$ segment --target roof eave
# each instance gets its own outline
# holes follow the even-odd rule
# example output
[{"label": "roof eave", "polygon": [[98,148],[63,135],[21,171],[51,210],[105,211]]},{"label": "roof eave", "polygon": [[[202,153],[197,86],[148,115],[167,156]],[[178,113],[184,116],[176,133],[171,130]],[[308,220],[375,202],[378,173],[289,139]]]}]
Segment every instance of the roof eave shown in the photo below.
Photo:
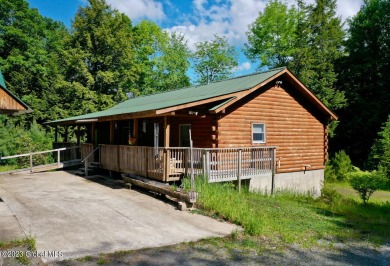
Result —
[{"label": "roof eave", "polygon": [[301,89],[301,93],[302,91],[308,99],[331,121],[335,121],[338,120],[338,116],[329,109],[320,99],[303,84],[292,72],[287,69],[286,69],[284,73],[288,76],[293,83],[296,83],[297,87]]},{"label": "roof eave", "polygon": [[0,85],[1,89],[2,89],[7,93],[16,101],[23,107],[26,109],[24,110],[18,111],[16,112],[21,114],[23,114],[19,112],[21,112],[30,113],[34,111],[26,104],[14,94],[5,87],[4,87]]}]

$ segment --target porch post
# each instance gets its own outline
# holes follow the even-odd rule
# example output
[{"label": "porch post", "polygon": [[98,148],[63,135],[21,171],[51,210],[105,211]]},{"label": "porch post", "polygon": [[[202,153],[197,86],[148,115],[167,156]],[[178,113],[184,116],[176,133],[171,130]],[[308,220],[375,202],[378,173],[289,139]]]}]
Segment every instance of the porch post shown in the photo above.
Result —
[{"label": "porch post", "polygon": [[164,116],[164,127],[165,131],[164,138],[164,147],[169,147],[170,145],[170,120],[168,116]]},{"label": "porch post", "polygon": [[81,136],[80,131],[80,125],[77,125],[77,132],[76,130],[77,138],[77,146],[81,145],[80,144],[80,138],[81,138],[80,134]]},{"label": "porch post", "polygon": [[114,121],[110,121],[110,144],[113,144],[114,142]]},{"label": "porch post", "polygon": [[55,129],[55,141],[53,142],[58,143],[58,127],[56,124]]},{"label": "porch post", "polygon": [[91,126],[91,140],[92,144],[96,145],[95,144],[96,140],[96,136],[95,131],[96,131],[95,122],[93,122]]},{"label": "porch post", "polygon": [[133,137],[136,141],[136,145],[138,145],[139,142],[138,137],[139,119],[137,118],[134,119],[134,123],[133,126],[134,124],[133,133]]},{"label": "porch post", "polygon": [[65,126],[65,131],[64,142],[68,142],[68,126]]}]

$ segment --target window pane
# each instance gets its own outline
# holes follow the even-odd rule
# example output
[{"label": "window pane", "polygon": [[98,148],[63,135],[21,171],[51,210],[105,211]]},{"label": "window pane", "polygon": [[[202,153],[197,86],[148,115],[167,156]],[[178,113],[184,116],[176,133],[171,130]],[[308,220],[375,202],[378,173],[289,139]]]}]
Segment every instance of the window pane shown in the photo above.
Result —
[{"label": "window pane", "polygon": [[264,134],[262,133],[254,133],[253,136],[253,141],[265,142],[264,141]]},{"label": "window pane", "polygon": [[265,143],[265,125],[260,123],[256,124],[252,124],[252,141],[255,143]]},{"label": "window pane", "polygon": [[262,124],[253,124],[253,133],[263,133],[264,131],[264,125]]}]

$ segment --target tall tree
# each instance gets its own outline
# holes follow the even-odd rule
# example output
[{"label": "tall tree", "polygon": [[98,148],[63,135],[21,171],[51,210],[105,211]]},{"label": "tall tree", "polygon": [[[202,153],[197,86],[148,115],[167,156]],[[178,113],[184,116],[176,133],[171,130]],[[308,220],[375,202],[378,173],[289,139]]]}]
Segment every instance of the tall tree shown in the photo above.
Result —
[{"label": "tall tree", "polygon": [[135,44],[136,50],[136,59],[140,69],[140,74],[136,84],[138,91],[143,94],[147,94],[159,91],[173,90],[179,88],[184,87],[189,85],[189,79],[186,73],[189,67],[189,59],[190,53],[188,49],[187,42],[182,35],[174,33],[169,34],[153,22],[144,20],[140,22],[134,29]]},{"label": "tall tree", "polygon": [[369,162],[371,169],[375,169],[379,168],[381,170],[386,174],[390,182],[390,114],[387,120],[384,124],[380,132],[378,132],[378,138],[374,142],[369,155]]},{"label": "tall tree", "polygon": [[294,6],[288,9],[287,5],[277,0],[268,3],[263,13],[260,12],[258,17],[254,23],[250,25],[247,33],[248,39],[248,44],[246,44],[246,55],[253,60],[260,60],[260,67],[266,66],[270,67],[287,66],[331,109],[338,109],[346,105],[344,94],[335,88],[336,76],[334,68],[335,61],[342,55],[342,43],[344,35],[340,18],[336,17],[336,0],[316,0],[314,5],[306,5],[302,0],[298,1],[298,10]]},{"label": "tall tree", "polygon": [[297,37],[297,29],[299,14],[295,7],[289,9],[286,3],[281,2],[278,0],[272,0],[267,5],[264,11],[259,13],[259,15],[253,23],[249,25],[249,30],[247,33],[248,43],[244,45],[246,48],[244,54],[254,62],[259,62],[259,68],[266,66],[273,67],[287,66],[290,62],[296,52],[295,44]]},{"label": "tall tree", "polygon": [[366,0],[360,11],[349,22],[349,37],[346,42],[346,56],[341,59],[338,65],[338,72],[340,77],[339,86],[346,94],[350,103],[348,108],[341,111],[340,116],[341,123],[338,129],[339,134],[334,144],[348,152],[354,162],[360,166],[364,166],[371,147],[378,131],[390,113],[389,109],[390,103],[390,94],[389,90],[390,78],[389,74],[390,64],[390,2],[387,0]]},{"label": "tall tree", "polygon": [[340,18],[336,16],[336,10],[337,4],[336,0],[316,0],[314,4],[306,6],[300,1],[300,11],[306,13],[299,25],[297,34],[298,40],[305,40],[305,46],[298,47],[302,49],[297,51],[295,56],[296,62],[304,62],[300,64],[292,64],[291,69],[299,73],[299,78],[329,107],[334,110],[340,109],[346,105],[346,99],[344,93],[336,89],[335,85],[337,78],[335,67],[336,60],[342,56],[343,52],[343,39],[345,34],[342,28],[343,25]]},{"label": "tall tree", "polygon": [[231,74],[233,70],[238,64],[237,54],[235,48],[228,43],[227,39],[219,36],[215,34],[215,39],[211,41],[198,42],[194,45],[196,50],[193,54],[194,68],[195,73],[197,76],[197,83],[202,84],[207,84],[211,82],[226,79]]},{"label": "tall tree", "polygon": [[79,86],[83,86],[86,93],[90,90],[98,96],[95,98],[95,105],[98,110],[104,109],[125,98],[124,93],[130,91],[137,77],[137,67],[135,63],[135,57],[132,27],[131,20],[125,15],[113,9],[103,0],[88,0],[88,5],[84,7],[80,7],[72,24],[71,37],[69,44],[71,48],[66,54],[70,57],[65,59],[74,62],[78,65],[68,66],[71,68],[67,72],[67,79],[75,83]]},{"label": "tall tree", "polygon": [[48,111],[55,105],[53,97],[56,94],[55,87],[59,77],[59,68],[58,59],[60,51],[64,48],[63,40],[68,36],[68,32],[63,24],[41,16],[36,9],[31,9],[26,1],[22,0],[1,0],[0,11],[0,66],[3,72],[8,88],[30,106],[34,111],[33,113],[18,119],[36,120],[39,122],[44,122],[53,118],[52,113]]}]

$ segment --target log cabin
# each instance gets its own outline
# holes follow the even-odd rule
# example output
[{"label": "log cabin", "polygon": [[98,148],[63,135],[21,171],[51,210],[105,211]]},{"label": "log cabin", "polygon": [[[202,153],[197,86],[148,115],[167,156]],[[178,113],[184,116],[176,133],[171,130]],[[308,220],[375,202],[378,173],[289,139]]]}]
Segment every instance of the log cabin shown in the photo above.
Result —
[{"label": "log cabin", "polygon": [[[209,182],[231,181],[246,179],[252,191],[272,192],[276,190],[291,190],[301,193],[310,193],[314,196],[319,196],[324,177],[324,168],[328,153],[328,137],[327,126],[330,121],[338,119],[336,115],[330,110],[292,73],[287,68],[282,67],[213,83],[139,97],[131,98],[107,110],[49,122],[53,126],[84,128],[86,132],[86,143],[81,144],[84,159],[97,150],[98,155],[88,157],[89,162],[98,161],[101,168],[113,171],[138,175],[166,182],[175,181],[190,173],[201,174],[208,177]],[[65,144],[56,143],[56,148]]]},{"label": "log cabin", "polygon": [[7,89],[5,81],[2,74],[1,69],[0,72],[0,114],[19,114],[29,112],[31,112],[31,109],[17,97]]}]

